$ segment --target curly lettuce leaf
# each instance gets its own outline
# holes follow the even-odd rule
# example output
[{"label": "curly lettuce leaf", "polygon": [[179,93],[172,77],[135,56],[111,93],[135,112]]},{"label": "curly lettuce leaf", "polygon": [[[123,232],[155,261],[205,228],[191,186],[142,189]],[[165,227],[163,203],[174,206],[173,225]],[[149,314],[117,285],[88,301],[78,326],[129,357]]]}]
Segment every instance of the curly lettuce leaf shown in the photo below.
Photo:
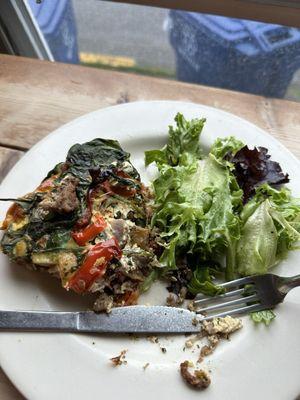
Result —
[{"label": "curly lettuce leaf", "polygon": [[176,269],[176,256],[178,252],[195,253],[200,253],[203,259],[210,259],[213,253],[221,253],[225,248],[232,255],[227,259],[231,261],[230,270],[233,271],[235,250],[233,249],[235,240],[239,238],[239,218],[233,213],[234,204],[240,204],[242,192],[232,183],[230,173],[225,167],[218,163],[213,156],[209,156],[203,160],[199,160],[190,166],[186,167],[162,167],[160,176],[153,183],[156,196],[156,211],[153,218],[153,224],[157,225],[162,232],[162,236],[166,239],[167,244],[161,260],[170,269]]},{"label": "curly lettuce leaf", "polygon": [[289,250],[298,248],[297,243],[300,239],[300,200],[292,197],[289,189],[285,188],[278,190],[272,188],[268,185],[264,184],[257,190],[255,195],[245,206],[241,214],[242,227],[241,232],[241,237],[237,245],[237,270],[239,274],[244,276],[249,275],[266,273],[273,266],[286,256]]},{"label": "curly lettuce leaf", "polygon": [[[227,253],[226,260],[226,275],[228,279],[233,279],[234,275],[235,257],[236,251],[235,246],[240,234],[239,229],[240,222],[235,210],[242,206],[242,193],[232,172],[233,165],[223,157],[230,152],[235,154],[244,144],[232,137],[217,140],[213,145],[209,154],[203,158],[198,142],[199,136],[199,125],[203,126],[203,120],[194,120],[189,123],[178,114],[176,118],[177,129],[170,129],[168,144],[162,149],[160,153],[146,152],[146,161],[155,160],[159,168],[159,176],[153,183],[155,194],[155,212],[153,217],[152,224],[158,226],[166,243],[165,248],[160,260],[165,266],[166,270],[177,269],[176,260],[179,254],[199,254],[203,261],[212,259],[217,255]],[[174,147],[176,142],[176,151],[182,151],[178,157],[173,157],[176,152],[169,149]],[[167,164],[162,161],[168,160]]]},{"label": "curly lettuce leaf", "polygon": [[235,168],[232,162],[228,162],[228,159],[233,156],[238,152],[244,147],[244,143],[232,136],[228,136],[230,137],[221,138],[217,138],[213,144],[210,150],[210,153],[217,159],[224,164],[226,164],[231,167],[231,169]]},{"label": "curly lettuce leaf", "polygon": [[275,313],[271,310],[262,310],[264,311],[259,311],[250,313],[250,318],[256,323],[263,323],[268,326],[276,317]]},{"label": "curly lettuce leaf", "polygon": [[278,237],[278,243],[276,255],[277,262],[285,258],[290,250],[294,250],[299,249],[300,231],[300,199],[292,197],[289,189],[283,188],[279,191],[268,186],[268,185],[264,185],[258,190],[263,196],[268,196],[271,206],[271,215],[276,226]]},{"label": "curly lettuce leaf", "polygon": [[169,126],[168,144],[160,150],[151,150],[145,152],[145,164],[148,165],[155,161],[158,165],[167,164],[172,166],[181,165],[187,165],[197,159],[202,158],[202,153],[199,142],[199,138],[206,120],[204,118],[200,119],[193,119],[188,122],[180,112],[175,116],[176,127]]},{"label": "curly lettuce leaf", "polygon": [[225,289],[213,283],[212,278],[212,273],[211,269],[207,266],[200,265],[193,271],[193,275],[188,287],[189,292],[194,295],[199,294],[197,293],[202,293],[207,296],[213,296],[225,293]]},{"label": "curly lettuce leaf", "polygon": [[271,207],[269,201],[265,200],[260,204],[256,208],[246,221],[241,231],[241,237],[237,245],[237,269],[240,275],[244,276],[258,274],[262,274],[267,272],[269,268],[275,264],[277,248],[278,236],[274,222],[270,212]]}]

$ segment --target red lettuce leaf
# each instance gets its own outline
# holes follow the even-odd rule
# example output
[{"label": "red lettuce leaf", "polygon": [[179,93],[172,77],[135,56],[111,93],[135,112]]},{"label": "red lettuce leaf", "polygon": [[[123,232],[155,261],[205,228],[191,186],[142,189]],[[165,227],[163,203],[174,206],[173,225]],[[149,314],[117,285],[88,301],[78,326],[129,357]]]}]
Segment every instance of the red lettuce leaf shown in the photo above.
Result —
[{"label": "red lettuce leaf", "polygon": [[234,164],[235,168],[234,173],[238,183],[244,193],[243,198],[245,204],[254,194],[257,187],[265,183],[266,183],[273,187],[289,182],[288,174],[284,174],[278,162],[270,160],[270,156],[267,149],[263,147],[254,148],[253,150],[249,149],[248,146],[245,146],[237,152],[230,160]]}]

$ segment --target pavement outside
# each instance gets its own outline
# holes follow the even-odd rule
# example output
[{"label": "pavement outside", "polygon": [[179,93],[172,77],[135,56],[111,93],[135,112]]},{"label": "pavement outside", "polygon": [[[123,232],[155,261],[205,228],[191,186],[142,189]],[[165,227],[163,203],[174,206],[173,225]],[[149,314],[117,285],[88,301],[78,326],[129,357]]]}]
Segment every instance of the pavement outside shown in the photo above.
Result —
[{"label": "pavement outside", "polygon": [[175,60],[173,50],[169,43],[167,34],[164,29],[164,25],[168,14],[168,10],[159,8],[122,4],[104,1],[94,0],[73,0],[73,4],[76,18],[78,33],[78,42],[80,51],[87,53],[91,53],[121,57],[131,58],[137,66],[144,68],[156,69],[173,74],[175,73]]}]

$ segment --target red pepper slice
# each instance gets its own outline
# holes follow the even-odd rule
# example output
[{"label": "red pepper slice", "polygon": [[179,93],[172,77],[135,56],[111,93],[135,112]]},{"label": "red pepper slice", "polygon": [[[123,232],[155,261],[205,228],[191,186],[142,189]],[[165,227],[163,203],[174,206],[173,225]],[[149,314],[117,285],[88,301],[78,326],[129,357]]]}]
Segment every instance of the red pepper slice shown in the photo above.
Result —
[{"label": "red pepper slice", "polygon": [[122,170],[120,169],[118,169],[115,171],[116,175],[117,175],[124,178],[133,179],[131,176]]},{"label": "red pepper slice", "polygon": [[133,197],[136,193],[136,189],[124,186],[118,185],[114,185],[112,184],[108,181],[104,181],[102,184],[102,186],[105,190],[107,192],[112,192],[118,195],[125,197]]},{"label": "red pepper slice", "polygon": [[95,280],[104,275],[107,266],[110,261],[114,258],[120,259],[122,256],[122,252],[118,244],[117,240],[113,237],[113,238],[97,244],[92,247],[88,253],[82,265],[69,280],[66,285],[66,289],[71,289],[80,294],[88,291],[88,290],[95,281]]},{"label": "red pepper slice", "polygon": [[73,239],[75,240],[78,245],[83,246],[89,241],[93,239],[107,227],[107,224],[103,217],[99,214],[98,213],[95,217],[95,221],[87,226],[81,230],[73,232],[72,235]]}]

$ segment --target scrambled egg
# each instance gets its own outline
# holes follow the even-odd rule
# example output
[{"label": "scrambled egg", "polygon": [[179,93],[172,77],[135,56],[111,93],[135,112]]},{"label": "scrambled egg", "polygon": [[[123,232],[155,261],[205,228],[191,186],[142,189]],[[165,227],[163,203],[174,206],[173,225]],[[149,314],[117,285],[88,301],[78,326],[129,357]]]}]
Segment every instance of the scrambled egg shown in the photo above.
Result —
[{"label": "scrambled egg", "polygon": [[241,328],[242,328],[242,323],[240,319],[235,318],[228,316],[227,316],[223,318],[215,318],[211,321],[203,321],[203,329],[209,334],[207,335],[223,334],[228,335]]},{"label": "scrambled egg", "polygon": [[41,253],[32,253],[31,259],[33,264],[36,264],[42,266],[48,267],[52,265],[55,265],[57,262],[58,254],[60,253],[54,252],[43,252]]},{"label": "scrambled egg", "polygon": [[13,254],[17,257],[25,257],[27,253],[27,246],[25,241],[23,240],[19,240],[14,247],[13,252]]},{"label": "scrambled egg", "polygon": [[27,216],[25,216],[25,217],[17,222],[12,222],[11,227],[12,230],[15,231],[16,231],[22,228],[27,224],[28,224],[29,220]]}]

